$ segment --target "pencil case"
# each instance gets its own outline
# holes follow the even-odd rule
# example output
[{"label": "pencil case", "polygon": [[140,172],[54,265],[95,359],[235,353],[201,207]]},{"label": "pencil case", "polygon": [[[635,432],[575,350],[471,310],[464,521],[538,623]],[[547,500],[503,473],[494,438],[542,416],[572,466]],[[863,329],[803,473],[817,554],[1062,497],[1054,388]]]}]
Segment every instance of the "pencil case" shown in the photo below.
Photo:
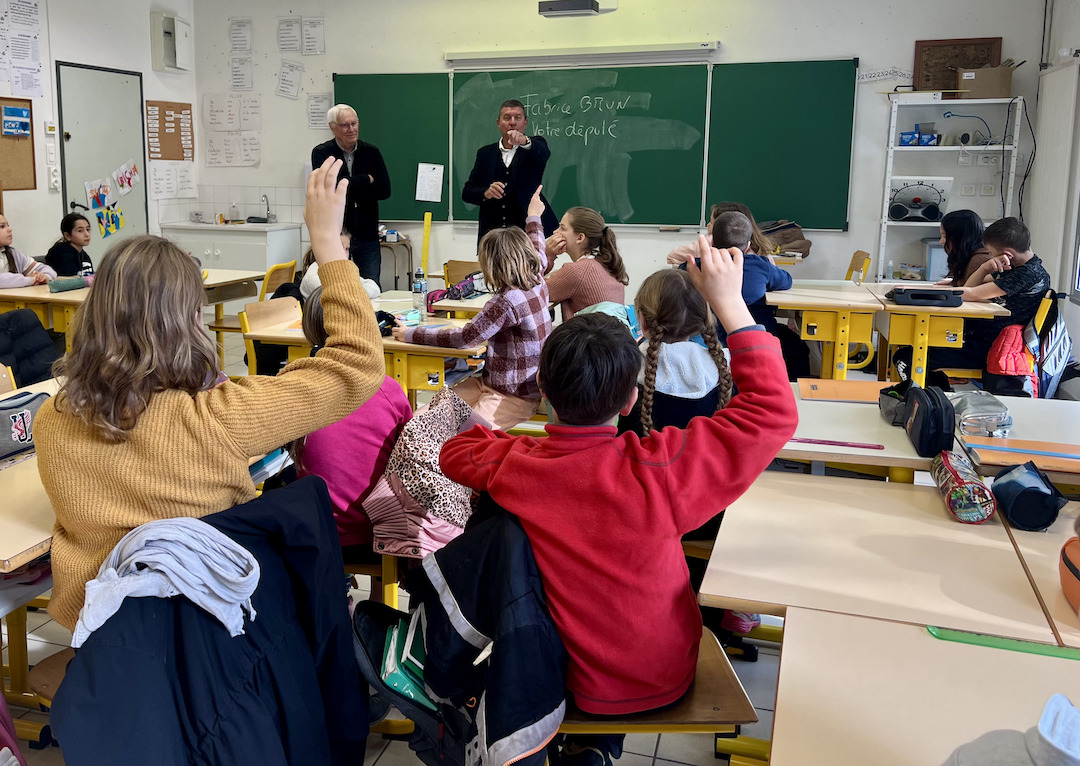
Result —
[{"label": "pencil case", "polygon": [[995,476],[992,490],[1004,516],[1013,527],[1027,531],[1043,531],[1054,523],[1060,510],[1067,502],[1062,494],[1032,461],[1005,469]]},{"label": "pencil case", "polygon": [[48,284],[50,293],[60,292],[84,288],[88,286],[88,281],[82,277],[75,277],[71,278],[64,278],[51,280]]},{"label": "pencil case", "polygon": [[402,325],[409,327],[420,325],[421,319],[421,312],[417,309],[412,309],[405,312],[396,314],[396,319],[400,321]]},{"label": "pencil case", "polygon": [[997,509],[993,493],[981,480],[969,459],[963,455],[952,451],[944,451],[934,457],[931,463],[930,472],[941,494],[947,509],[954,518],[962,523],[979,524],[989,520]]},{"label": "pencil case", "polygon": [[34,448],[33,437],[33,422],[39,409],[50,396],[46,393],[23,392],[0,401],[0,438],[0,460]]},{"label": "pencil case", "polygon": [[908,389],[912,386],[912,381],[907,380],[880,390],[878,399],[879,411],[884,420],[893,426],[900,427],[904,425],[904,419]]},{"label": "pencil case", "polygon": [[918,455],[922,457],[933,457],[944,451],[951,449],[954,440],[955,420],[952,404],[941,388],[934,386],[923,388],[913,383],[907,390],[904,417],[904,428]]},{"label": "pencil case", "polygon": [[896,287],[886,293],[886,297],[898,305],[952,307],[960,306],[963,301],[963,291],[955,289],[944,289]]},{"label": "pencil case", "polygon": [[970,436],[997,437],[1007,437],[1013,421],[1006,405],[992,394],[984,390],[951,393],[949,397],[953,404],[956,426],[962,434]]}]

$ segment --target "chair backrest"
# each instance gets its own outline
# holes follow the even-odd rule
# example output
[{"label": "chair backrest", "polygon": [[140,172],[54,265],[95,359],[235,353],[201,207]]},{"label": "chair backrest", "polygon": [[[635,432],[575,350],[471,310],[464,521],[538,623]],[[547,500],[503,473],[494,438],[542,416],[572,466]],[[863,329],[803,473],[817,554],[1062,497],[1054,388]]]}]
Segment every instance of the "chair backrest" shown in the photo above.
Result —
[{"label": "chair backrest", "polygon": [[481,270],[479,262],[475,261],[448,260],[443,264],[444,269],[445,281],[447,288],[460,282],[470,275]]},{"label": "chair backrest", "polygon": [[246,304],[244,311],[239,312],[238,316],[244,339],[245,349],[248,360],[249,376],[258,374],[257,360],[254,341],[248,338],[248,333],[283,323],[299,321],[302,317],[302,311],[298,301],[292,296]]},{"label": "chair backrest", "polygon": [[0,366],[0,394],[7,393],[16,390],[17,386],[15,381],[14,372],[10,366]]},{"label": "chair backrest", "polygon": [[259,299],[261,301],[266,300],[267,296],[272,296],[278,287],[294,279],[296,271],[296,260],[271,266],[266,272],[264,277]]},{"label": "chair backrest", "polygon": [[867,251],[858,250],[853,254],[846,273],[845,280],[852,281],[854,276],[858,273],[858,278],[854,280],[858,284],[862,284],[866,277],[869,271],[871,259],[870,255]]}]

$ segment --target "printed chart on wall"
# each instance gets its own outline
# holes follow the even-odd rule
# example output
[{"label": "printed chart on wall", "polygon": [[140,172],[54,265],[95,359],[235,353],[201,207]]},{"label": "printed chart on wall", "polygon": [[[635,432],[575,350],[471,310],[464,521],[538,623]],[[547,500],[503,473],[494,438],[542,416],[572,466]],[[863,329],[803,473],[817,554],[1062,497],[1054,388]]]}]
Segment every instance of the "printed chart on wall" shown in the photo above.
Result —
[{"label": "printed chart on wall", "polygon": [[206,94],[203,111],[206,130],[206,163],[207,167],[258,166],[261,160],[261,97],[244,94]]},{"label": "printed chart on wall", "polygon": [[146,101],[146,118],[149,165],[149,191],[151,199],[158,200],[197,197],[194,167],[194,134],[191,104],[182,102]]}]

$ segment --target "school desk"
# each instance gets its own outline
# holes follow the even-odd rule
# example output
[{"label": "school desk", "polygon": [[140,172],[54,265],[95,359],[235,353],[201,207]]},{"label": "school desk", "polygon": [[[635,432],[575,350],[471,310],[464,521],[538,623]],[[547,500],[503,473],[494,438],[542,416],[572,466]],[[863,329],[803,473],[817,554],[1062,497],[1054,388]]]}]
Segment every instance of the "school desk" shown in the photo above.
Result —
[{"label": "school desk", "polygon": [[[393,377],[407,393],[411,405],[416,408],[416,391],[421,390],[437,390],[444,385],[444,358],[477,358],[484,354],[485,346],[458,349],[418,344],[395,340],[391,337],[383,337],[382,341],[387,375]],[[289,346],[289,362],[310,354],[310,347],[296,321],[271,326],[245,334],[246,338],[270,344]],[[467,322],[457,319],[431,317],[424,320],[424,324],[437,325],[454,324],[462,327]]]},{"label": "school desk", "polygon": [[454,312],[456,316],[463,316],[468,317],[473,316],[481,311],[488,301],[493,297],[493,293],[483,293],[466,299],[453,300],[444,298],[432,304],[432,311],[441,311]]},{"label": "school desk", "polygon": [[[913,356],[911,378],[921,385],[925,385],[928,348],[935,347],[958,349],[962,347],[965,320],[984,320],[999,316],[1007,316],[1011,313],[1004,306],[991,302],[967,301],[956,307],[928,306],[901,306],[884,296],[896,286],[911,287],[912,283],[892,283],[867,284],[863,286],[881,301],[884,311],[876,318],[875,327],[879,336],[878,352],[878,378],[885,379],[894,346],[913,346]],[[919,287],[929,287],[923,283]]]},{"label": "school desk", "polygon": [[766,472],[727,510],[699,593],[702,605],[783,615],[786,607],[801,607],[1055,643],[1051,628],[1007,532],[996,518],[982,525],[963,525],[951,519],[936,488],[896,483]]},{"label": "school desk", "polygon": [[[1080,618],[1067,601],[1062,590],[1058,566],[1062,545],[1070,538],[1076,535],[1075,524],[1080,512],[1080,502],[1069,502],[1060,512],[1057,520],[1046,532],[1028,532],[1011,527],[1009,531],[1045,606],[1060,643],[1066,646],[1080,648]],[[1080,694],[1073,698],[1080,705]],[[1080,679],[1080,671],[1076,677]]]},{"label": "school desk", "polygon": [[[90,287],[54,293],[49,291],[48,285],[36,285],[31,287],[0,289],[0,312],[28,307],[34,312],[45,327],[50,327],[57,332],[66,332],[76,311],[90,293]],[[263,278],[264,273],[242,270],[211,269],[207,271],[208,276],[204,283],[207,304],[215,307],[215,320],[220,321],[223,316],[223,305],[225,301],[240,299],[255,295],[258,291],[254,282]],[[67,351],[71,350],[72,333],[67,333]],[[218,333],[218,343],[222,342],[221,333]]]},{"label": "school desk", "polygon": [[1080,701],[1080,661],[940,640],[929,634],[925,627],[805,609],[788,609],[780,664],[769,766],[864,766],[933,766],[944,763],[953,750],[994,729],[1025,731],[1036,725],[1047,700],[1055,693],[1063,693],[1075,704]]},{"label": "school desk", "polygon": [[795,280],[791,289],[766,293],[766,303],[779,309],[801,312],[800,335],[803,340],[823,341],[821,378],[847,379],[847,350],[851,343],[872,343],[873,315],[882,308],[881,302],[863,287],[847,280]]},{"label": "school desk", "polygon": [[1080,460],[1051,456],[978,449],[977,444],[1056,452],[1063,454],[1080,454],[1080,402],[1054,399],[1034,399],[1018,397],[999,397],[1013,416],[1013,425],[1006,439],[966,437],[957,430],[957,439],[969,453],[978,471],[984,475],[994,475],[1006,466],[1031,461],[1047,473],[1051,481],[1060,485],[1080,485]]},{"label": "school desk", "polygon": [[[863,403],[804,399],[800,393],[799,384],[791,383],[798,407],[799,422],[793,438],[817,440],[824,443],[812,443],[789,441],[780,451],[776,457],[815,463],[840,463],[849,466],[878,466],[887,468],[889,480],[912,483],[915,470],[929,470],[931,459],[918,456],[903,428],[892,426],[881,417],[877,403]],[[882,445],[882,449],[854,445]]]}]

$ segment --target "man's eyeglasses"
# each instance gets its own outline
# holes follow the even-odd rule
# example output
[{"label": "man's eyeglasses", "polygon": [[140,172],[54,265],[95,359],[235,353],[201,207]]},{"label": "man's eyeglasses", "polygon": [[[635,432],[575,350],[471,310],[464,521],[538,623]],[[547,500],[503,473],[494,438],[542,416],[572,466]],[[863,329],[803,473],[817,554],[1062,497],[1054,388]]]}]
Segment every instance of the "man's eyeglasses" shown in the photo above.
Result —
[{"label": "man's eyeglasses", "polygon": [[346,130],[352,130],[358,128],[358,121],[352,121],[354,122],[340,123],[341,122],[333,123]]}]

